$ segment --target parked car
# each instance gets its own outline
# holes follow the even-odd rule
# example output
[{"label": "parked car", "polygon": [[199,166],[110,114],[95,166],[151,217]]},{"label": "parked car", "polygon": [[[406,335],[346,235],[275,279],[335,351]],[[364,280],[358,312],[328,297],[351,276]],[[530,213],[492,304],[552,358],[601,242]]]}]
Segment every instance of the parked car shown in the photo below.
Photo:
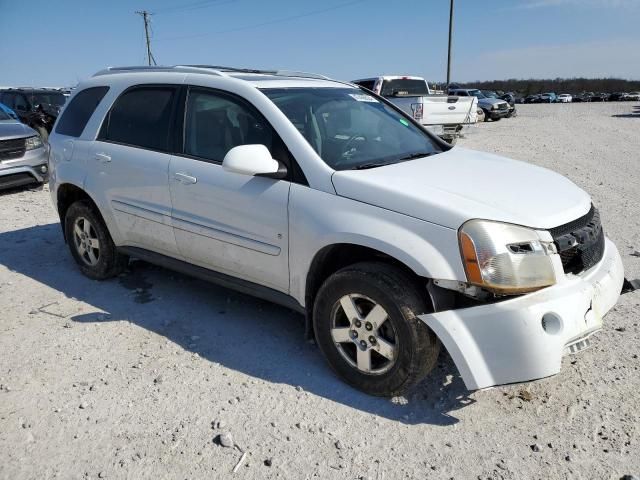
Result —
[{"label": "parked car", "polygon": [[590,101],[593,102],[603,102],[608,101],[608,95],[605,93],[594,93],[590,95]]},{"label": "parked car", "polygon": [[541,103],[553,103],[555,102],[557,97],[555,93],[551,92],[547,93],[544,93],[539,96],[538,102]]},{"label": "parked car", "polygon": [[7,114],[4,109],[0,109],[0,190],[35,183],[43,183],[48,179],[47,150],[37,132]]},{"label": "parked car", "polygon": [[497,121],[509,115],[509,105],[506,101],[494,98],[486,97],[479,89],[450,89],[448,94],[463,97],[476,97],[478,100],[478,106],[484,110],[485,116],[485,121],[493,120]]},{"label": "parked car", "polygon": [[2,103],[0,103],[0,111],[2,111],[6,114],[11,118],[15,120],[19,120],[19,118],[17,114],[11,109]]},{"label": "parked car", "polygon": [[588,93],[583,92],[578,94],[572,95],[572,103],[589,102],[590,100],[590,94]]},{"label": "parked car", "polygon": [[615,92],[611,94],[610,93],[608,100],[609,101],[626,101],[628,96],[628,94],[623,92]]},{"label": "parked car", "polygon": [[529,104],[535,103],[539,103],[539,101],[540,95],[536,94],[533,94],[526,96],[524,100],[524,103]]},{"label": "parked car", "polygon": [[570,94],[564,93],[557,96],[556,102],[561,103],[571,103],[573,99],[572,95]]},{"label": "parked car", "polygon": [[628,100],[632,101],[636,101],[640,100],[640,92],[630,92],[627,97]]},{"label": "parked car", "polygon": [[435,367],[441,342],[452,357],[468,389],[533,380],[558,373],[563,355],[586,347],[619,296],[624,278],[622,262],[614,244],[605,237],[598,212],[589,195],[563,176],[530,164],[448,145],[381,96],[354,85],[310,75],[215,67],[109,68],[80,84],[51,133],[51,195],[72,255],[80,270],[91,279],[103,279],[119,275],[133,256],[278,302],[305,314],[308,330],[335,372],[349,384],[373,395],[397,395],[416,384]]},{"label": "parked car", "polygon": [[477,102],[475,98],[461,97],[434,94],[424,78],[412,76],[379,76],[365,79],[353,80],[354,83],[382,96],[411,116],[433,133],[453,145],[476,120]]},{"label": "parked car", "polygon": [[0,91],[0,103],[3,103],[16,112],[22,122],[28,125],[39,133],[42,139],[46,142],[53,125],[61,109],[65,102],[66,98],[58,89],[11,88]]},{"label": "parked car", "polygon": [[503,100],[507,102],[509,106],[509,113],[507,114],[507,118],[512,117],[517,115],[516,106],[515,108],[516,99],[514,94],[510,93],[507,93],[502,95],[498,98]]}]

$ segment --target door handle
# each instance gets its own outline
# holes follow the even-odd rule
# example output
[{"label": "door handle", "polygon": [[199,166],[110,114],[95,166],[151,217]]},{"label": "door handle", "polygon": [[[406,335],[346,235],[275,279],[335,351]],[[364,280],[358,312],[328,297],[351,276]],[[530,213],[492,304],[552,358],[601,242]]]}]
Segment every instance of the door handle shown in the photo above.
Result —
[{"label": "door handle", "polygon": [[95,155],[95,159],[102,162],[103,163],[107,163],[111,162],[111,156],[107,154],[103,153],[96,153]]},{"label": "door handle", "polygon": [[178,172],[174,174],[174,179],[180,182],[180,183],[188,185],[189,184],[193,184],[197,183],[197,178],[187,174],[179,172]]}]

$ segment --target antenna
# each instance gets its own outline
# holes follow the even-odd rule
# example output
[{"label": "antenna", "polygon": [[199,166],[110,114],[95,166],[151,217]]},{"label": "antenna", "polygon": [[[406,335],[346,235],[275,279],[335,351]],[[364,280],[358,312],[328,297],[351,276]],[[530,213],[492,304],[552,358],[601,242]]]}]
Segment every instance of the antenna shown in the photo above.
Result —
[{"label": "antenna", "polygon": [[148,64],[149,66],[153,65],[157,65],[156,61],[151,51],[151,46],[149,32],[149,22],[150,24],[149,17],[153,14],[145,10],[140,11],[136,11],[135,13],[142,16],[144,23],[145,34],[147,51]]}]

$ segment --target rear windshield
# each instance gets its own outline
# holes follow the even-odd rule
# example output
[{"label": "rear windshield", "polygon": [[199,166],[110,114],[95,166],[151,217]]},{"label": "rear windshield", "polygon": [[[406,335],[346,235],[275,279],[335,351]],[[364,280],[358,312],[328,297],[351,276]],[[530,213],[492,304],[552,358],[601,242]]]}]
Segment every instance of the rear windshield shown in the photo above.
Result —
[{"label": "rear windshield", "polygon": [[426,81],[417,79],[395,79],[393,80],[384,80],[382,86],[381,91],[381,95],[385,97],[404,96],[423,96],[429,94]]},{"label": "rear windshield", "polygon": [[291,88],[287,89],[262,89],[263,93],[283,112],[323,160],[335,170],[370,168],[431,155],[442,151],[441,147],[423,130],[404,115],[385,103],[359,89],[349,88]]}]

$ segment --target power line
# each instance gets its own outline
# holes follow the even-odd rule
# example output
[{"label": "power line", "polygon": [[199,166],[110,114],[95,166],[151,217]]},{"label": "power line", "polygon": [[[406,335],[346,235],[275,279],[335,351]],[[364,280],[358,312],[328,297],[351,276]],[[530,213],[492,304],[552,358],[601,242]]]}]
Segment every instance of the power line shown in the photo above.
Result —
[{"label": "power line", "polygon": [[240,0],[205,0],[179,6],[168,7],[161,9],[156,9],[154,14],[177,13],[186,12],[213,6],[215,6],[238,2]]},{"label": "power line", "polygon": [[298,19],[315,15],[346,7],[367,1],[369,0],[353,0],[348,2],[341,4],[300,14],[284,17],[261,23],[243,26],[225,30],[198,34],[173,37],[156,39],[158,41],[179,40],[184,39],[196,38],[219,34],[229,33],[257,28]]},{"label": "power line", "polygon": [[144,23],[145,35],[146,40],[147,58],[149,66],[153,65],[157,65],[156,61],[152,53],[151,48],[151,42],[149,32],[149,22],[150,24],[149,18],[152,14],[146,10],[138,11],[134,13],[141,15],[143,19]]}]

